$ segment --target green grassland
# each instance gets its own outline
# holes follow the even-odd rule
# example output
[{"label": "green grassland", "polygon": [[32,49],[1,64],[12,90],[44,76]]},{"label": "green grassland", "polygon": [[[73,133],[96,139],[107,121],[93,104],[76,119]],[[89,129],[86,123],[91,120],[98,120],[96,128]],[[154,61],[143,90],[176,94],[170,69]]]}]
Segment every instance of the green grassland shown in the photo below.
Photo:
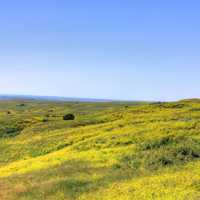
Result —
[{"label": "green grassland", "polygon": [[[0,101],[0,200],[7,200],[133,200],[200,200],[200,100],[192,99],[169,103],[127,102],[89,103],[69,102],[32,101],[24,100]],[[75,116],[75,120],[67,121],[63,120],[63,115],[72,112]]]}]

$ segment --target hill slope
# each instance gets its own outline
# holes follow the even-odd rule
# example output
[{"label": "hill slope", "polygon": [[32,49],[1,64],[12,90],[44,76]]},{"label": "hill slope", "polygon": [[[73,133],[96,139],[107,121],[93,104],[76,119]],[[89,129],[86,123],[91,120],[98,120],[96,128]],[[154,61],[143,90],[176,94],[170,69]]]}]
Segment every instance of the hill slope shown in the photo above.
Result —
[{"label": "hill slope", "polygon": [[[181,200],[188,199],[195,200],[200,199],[200,101],[196,99],[170,103],[136,103],[120,102],[96,103],[54,102],[24,100],[0,101],[0,148],[1,152],[0,163],[0,199],[10,200],[14,199],[25,200],[33,199],[72,200],[78,199],[107,200],[149,200]],[[66,121],[61,117],[68,113],[73,113],[76,118],[71,121]]]}]

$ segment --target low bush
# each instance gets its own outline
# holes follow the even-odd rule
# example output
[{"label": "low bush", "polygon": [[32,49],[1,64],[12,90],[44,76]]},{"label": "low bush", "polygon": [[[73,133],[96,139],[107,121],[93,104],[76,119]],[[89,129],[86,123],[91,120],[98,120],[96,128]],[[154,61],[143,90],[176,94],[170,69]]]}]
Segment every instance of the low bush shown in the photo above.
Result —
[{"label": "low bush", "polygon": [[147,142],[142,149],[140,146],[135,153],[130,155],[123,156],[120,161],[121,168],[122,167],[126,167],[134,169],[140,169],[141,166],[147,170],[154,170],[158,169],[162,167],[171,166],[177,166],[180,164],[185,164],[188,162],[200,159],[200,141],[190,138],[175,138],[175,139],[166,137],[162,138],[158,141],[152,142],[147,145]]},{"label": "low bush", "polygon": [[63,116],[63,120],[74,120],[75,118],[75,116],[73,114],[69,113],[70,114],[67,114]]},{"label": "low bush", "polygon": [[20,103],[22,104],[19,104],[16,106],[23,107],[26,105],[24,103]]},{"label": "low bush", "polygon": [[18,126],[8,126],[10,127],[5,127],[0,130],[0,138],[9,137],[13,137],[19,134],[23,129],[22,127]]}]

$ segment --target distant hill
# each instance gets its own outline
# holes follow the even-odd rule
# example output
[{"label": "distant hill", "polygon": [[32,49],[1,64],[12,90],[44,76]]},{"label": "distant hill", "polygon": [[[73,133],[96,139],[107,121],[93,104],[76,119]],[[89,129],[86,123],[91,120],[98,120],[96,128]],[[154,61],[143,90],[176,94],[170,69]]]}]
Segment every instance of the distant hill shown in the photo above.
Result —
[{"label": "distant hill", "polygon": [[28,95],[0,95],[0,100],[36,100],[53,101],[62,101],[75,102],[79,101],[77,102],[111,102],[114,100],[107,99],[103,99],[87,98],[82,98],[66,97],[50,96],[44,96]]}]

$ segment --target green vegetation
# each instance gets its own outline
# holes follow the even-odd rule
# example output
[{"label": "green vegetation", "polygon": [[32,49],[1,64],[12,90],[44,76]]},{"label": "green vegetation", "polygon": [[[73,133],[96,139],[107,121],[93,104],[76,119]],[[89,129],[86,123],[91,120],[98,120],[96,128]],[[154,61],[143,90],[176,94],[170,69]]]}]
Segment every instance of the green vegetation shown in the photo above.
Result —
[{"label": "green vegetation", "polygon": [[73,114],[69,113],[70,114],[67,114],[63,116],[63,120],[74,120],[75,118],[75,116]]},{"label": "green vegetation", "polygon": [[[93,103],[28,101],[22,100],[0,101],[0,200],[89,200],[196,200],[200,199],[200,100],[195,99],[169,103],[125,102]],[[73,120],[62,120],[69,114],[74,116]]]}]

